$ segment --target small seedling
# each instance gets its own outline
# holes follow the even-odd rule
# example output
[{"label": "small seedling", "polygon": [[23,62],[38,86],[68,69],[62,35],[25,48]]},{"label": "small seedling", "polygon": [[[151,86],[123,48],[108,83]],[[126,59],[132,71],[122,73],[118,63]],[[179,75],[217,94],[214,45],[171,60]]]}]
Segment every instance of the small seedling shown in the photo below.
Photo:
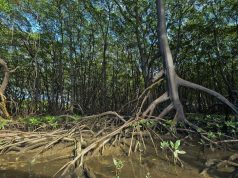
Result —
[{"label": "small seedling", "polygon": [[124,166],[124,162],[122,160],[113,158],[113,162],[116,169],[116,173],[115,178],[119,178],[120,176],[120,172],[121,170]]},{"label": "small seedling", "polygon": [[180,147],[179,149],[181,141],[179,140],[177,140],[174,144],[171,140],[170,143],[170,147],[171,147],[173,151],[174,163],[176,164],[179,159],[179,154],[185,154],[186,152],[182,150],[180,150]]},{"label": "small seedling", "polygon": [[168,141],[164,141],[160,142],[160,148],[163,150],[165,150],[169,148],[169,144]]},{"label": "small seedling", "polygon": [[167,153],[168,150],[170,146],[168,141],[164,141],[160,142],[160,147],[165,155],[166,159],[169,160]]},{"label": "small seedling", "polygon": [[9,123],[9,121],[4,119],[1,119],[0,122],[0,130],[6,129],[5,128]]},{"label": "small seedling", "polygon": [[146,178],[152,178],[149,171],[148,173],[147,171]]}]

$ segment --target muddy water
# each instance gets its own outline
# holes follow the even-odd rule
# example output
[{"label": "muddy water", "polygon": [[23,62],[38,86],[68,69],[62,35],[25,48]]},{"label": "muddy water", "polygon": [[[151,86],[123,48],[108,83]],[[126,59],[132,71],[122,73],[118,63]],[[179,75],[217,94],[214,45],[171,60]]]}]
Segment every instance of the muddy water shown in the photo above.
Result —
[{"label": "muddy water", "polygon": [[[133,154],[129,157],[125,156],[121,148],[113,148],[104,152],[104,156],[97,156],[89,159],[86,162],[87,167],[92,171],[96,178],[110,178],[115,177],[115,167],[113,163],[113,158],[122,160],[124,165],[120,172],[120,178],[196,178],[203,177],[210,178],[208,177],[230,178],[235,171],[235,168],[231,167],[224,168],[220,170],[210,170],[208,175],[202,177],[199,173],[205,166],[205,162],[210,159],[224,159],[233,154],[234,152],[219,150],[213,152],[208,150],[202,153],[198,146],[191,146],[188,148],[183,148],[187,153],[181,157],[184,163],[184,169],[174,165],[172,159],[167,160],[163,153],[159,152],[156,156],[154,149],[148,146],[146,152],[139,154]],[[0,155],[0,178],[51,178],[57,170],[65,163],[71,159],[64,157],[72,155],[69,148],[58,148],[53,150],[48,151],[37,159],[34,163],[32,159],[35,153],[16,154]],[[55,160],[56,157],[61,157],[62,159]]]},{"label": "muddy water", "polygon": [[36,152],[25,153],[17,154],[11,153],[4,155],[0,155],[0,178],[50,178],[56,173],[58,169],[62,166],[68,161],[70,160],[71,150],[69,147],[65,147],[64,145],[60,145],[52,150],[49,150],[43,154],[39,156],[35,160],[33,159],[36,154]]},{"label": "muddy water", "polygon": [[196,146],[185,149],[187,153],[180,158],[183,160],[184,168],[179,167],[174,165],[173,159],[163,156],[166,155],[161,152],[159,152],[157,156],[152,148],[147,148],[145,155],[134,154],[129,157],[122,156],[118,154],[109,152],[107,156],[94,158],[87,161],[87,165],[94,171],[95,177],[100,178],[111,178],[116,175],[115,167],[113,164],[113,158],[123,160],[124,166],[120,172],[120,178],[198,178],[202,177],[208,178],[213,177],[222,178],[226,177],[227,178],[234,176],[235,168],[231,167],[224,168],[220,170],[211,169],[207,175],[201,175],[200,172],[206,167],[205,164],[206,161],[212,159],[225,159],[235,152],[223,151],[225,150],[213,152],[208,150],[202,153],[200,148]]}]

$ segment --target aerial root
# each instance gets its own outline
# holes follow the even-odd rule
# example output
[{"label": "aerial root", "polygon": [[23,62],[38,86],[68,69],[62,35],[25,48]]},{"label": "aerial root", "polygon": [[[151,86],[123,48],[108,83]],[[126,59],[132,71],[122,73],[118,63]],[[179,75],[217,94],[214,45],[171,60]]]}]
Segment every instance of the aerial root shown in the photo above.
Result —
[{"label": "aerial root", "polygon": [[109,111],[95,115],[87,116],[81,118],[85,120],[86,119],[88,119],[99,118],[107,116],[112,116],[112,115],[118,118],[123,122],[125,123],[126,121],[123,116],[119,115],[117,112],[112,111]]},{"label": "aerial root", "polygon": [[83,164],[84,156],[90,153],[92,153],[92,155],[96,155],[95,154],[100,151],[98,150],[103,150],[105,145],[112,140],[116,135],[120,134],[121,131],[129,126],[135,121],[131,120],[128,121],[114,131],[113,131],[108,134],[97,139],[86,147],[87,148],[82,149],[78,155],[71,161],[67,163],[59,169],[59,170],[54,176],[54,177],[58,176],[59,173],[61,173],[61,176],[64,176],[69,173],[71,167],[75,167],[76,162],[79,160],[80,160],[80,162],[79,167],[84,165]]},{"label": "aerial root", "polygon": [[166,107],[159,115],[158,118],[162,118],[168,114],[174,107],[172,103]]},{"label": "aerial root", "polygon": [[157,106],[161,103],[167,101],[169,98],[167,92],[166,92],[163,94],[151,103],[147,109],[142,113],[142,117],[146,117],[144,116],[149,115],[149,117],[152,116],[153,113],[156,106]]},{"label": "aerial root", "polygon": [[[130,156],[131,151],[141,151],[141,149],[146,150],[146,144],[144,140],[144,137],[150,137],[151,140],[157,153],[156,147],[152,136],[146,128],[141,129],[141,127],[137,127],[136,121],[137,122],[139,121],[132,118],[125,123],[114,130],[98,138],[86,147],[83,149],[79,150],[77,155],[74,159],[67,163],[59,169],[59,170],[54,176],[54,177],[58,177],[59,175],[64,176],[70,173],[71,168],[82,167],[84,170],[84,157],[89,156],[94,156],[98,153],[102,154],[104,149],[106,145],[112,146],[116,143],[122,144],[126,144],[129,148],[129,153],[128,153]],[[130,140],[128,137],[128,129],[132,129]]]},{"label": "aerial root", "polygon": [[[156,154],[158,154],[156,145],[154,139],[150,130],[146,126],[144,127],[138,127],[138,122],[142,121],[139,119],[132,118],[125,123],[114,130],[98,138],[86,147],[84,149],[80,149],[77,153],[78,153],[76,157],[72,160],[64,165],[59,169],[54,176],[54,177],[58,177],[60,175],[63,177],[69,174],[71,170],[71,168],[81,167],[87,174],[92,174],[94,173],[89,170],[87,170],[87,166],[85,166],[84,161],[85,157],[90,156],[94,156],[98,153],[102,154],[105,147],[107,145],[110,147],[116,144],[116,143],[121,144],[127,145],[129,147],[128,154],[129,156],[133,150],[133,152],[135,152],[139,151],[140,152],[146,150],[146,144],[144,138],[145,137],[149,137],[152,143],[155,150]],[[178,164],[182,167],[184,166],[183,165],[182,161],[178,158],[177,157]],[[129,130],[130,136],[130,138],[128,134],[128,130]],[[173,152],[173,149],[169,151]]]},{"label": "aerial root", "polygon": [[231,108],[234,112],[234,113],[238,114],[238,110],[232,103],[219,93],[217,92],[200,85],[190,82],[181,78],[177,76],[179,86],[180,85],[186,87],[191,88],[205,92],[215,97],[222,102]]}]

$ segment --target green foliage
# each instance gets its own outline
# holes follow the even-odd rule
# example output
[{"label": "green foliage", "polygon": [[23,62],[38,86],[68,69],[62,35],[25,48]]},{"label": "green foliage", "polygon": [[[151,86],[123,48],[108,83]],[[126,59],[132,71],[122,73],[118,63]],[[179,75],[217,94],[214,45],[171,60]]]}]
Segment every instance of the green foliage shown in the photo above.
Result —
[{"label": "green foliage", "polygon": [[151,128],[155,126],[156,126],[157,122],[158,121],[152,120],[148,120],[142,119],[136,122],[131,125],[133,127],[140,127],[138,128],[145,127]]},{"label": "green foliage", "polygon": [[[156,9],[155,2],[151,0],[126,1],[113,1],[109,0],[101,1],[74,1],[70,0],[58,1],[43,0],[39,1],[16,1],[0,0],[0,57],[6,60],[10,69],[21,67],[10,77],[11,83],[8,94],[18,104],[17,115],[23,115],[32,113],[57,114],[61,111],[69,111],[73,102],[81,104],[86,114],[98,113],[107,110],[118,110],[126,103],[135,99],[148,83],[151,74],[161,69],[163,65],[162,60],[158,60],[159,42],[158,44]],[[237,53],[237,43],[238,39],[237,26],[237,1],[199,1],[195,3],[191,1],[181,0],[179,1],[166,1],[166,7],[169,41],[176,63],[178,73],[182,72],[186,79],[213,89],[226,96],[230,93],[229,88],[238,89],[238,75],[236,75],[238,66]],[[186,89],[181,89],[180,95],[183,100],[191,102],[190,106],[185,109],[188,113],[197,111],[206,112],[207,106],[211,106],[217,102],[210,97],[206,97],[196,92],[187,93]],[[211,122],[207,124],[203,119],[197,119],[197,123],[214,131],[224,132],[223,128],[224,122],[220,124],[219,116],[208,115],[204,120],[216,120],[218,125],[214,126]],[[157,87],[152,96],[158,96],[165,87]],[[234,135],[237,130],[228,124],[230,135]],[[137,125],[151,127],[156,123],[146,122]],[[133,105],[125,108],[125,113],[131,113]],[[222,109],[215,109],[210,112],[224,113]],[[167,121],[166,126],[173,125],[172,121]],[[11,104],[10,109],[14,110],[15,104]]]},{"label": "green foliage", "polygon": [[33,32],[29,34],[29,36],[32,40],[36,40],[35,41],[40,39],[40,34],[39,33],[35,33]]},{"label": "green foliage", "polygon": [[0,12],[4,12],[8,13],[12,10],[11,6],[7,0],[0,0]]},{"label": "green foliage", "polygon": [[174,122],[173,124],[173,120],[166,120],[166,124],[170,127],[173,126]]},{"label": "green foliage", "polygon": [[209,139],[215,140],[217,139],[221,139],[226,135],[234,136],[238,134],[238,124],[236,119],[234,116],[230,116],[218,115],[215,114],[211,115],[212,114],[203,116],[205,115],[198,114],[194,115],[195,114],[190,114],[188,117],[188,119],[195,123],[196,123],[196,125],[200,127],[199,133],[200,132],[202,132],[202,129],[206,131],[207,131],[207,135]]},{"label": "green foliage", "polygon": [[45,125],[43,126],[48,126],[54,129],[58,127],[59,126],[59,122],[61,121],[58,117],[54,116],[42,116],[40,117],[34,116],[30,117],[22,118],[18,119],[19,121],[29,126],[30,127],[39,127]]},{"label": "green foliage", "polygon": [[205,145],[205,141],[202,139],[200,139],[200,141],[198,143],[203,146]]},{"label": "green foliage", "polygon": [[237,135],[238,133],[238,123],[236,119],[232,120],[230,120],[225,122],[226,127],[227,125],[227,130],[233,135]]},{"label": "green foliage", "polygon": [[168,147],[169,149],[169,145],[170,146],[168,141],[164,141],[160,142],[160,147],[162,150],[166,150]]},{"label": "green foliage", "polygon": [[116,171],[116,173],[115,178],[119,178],[120,176],[120,172],[121,170],[124,166],[124,162],[122,160],[113,158],[113,163],[115,167]]},{"label": "green foliage", "polygon": [[58,118],[54,116],[45,116],[44,119],[46,122],[47,123],[54,128],[56,128],[58,125],[57,120],[58,122]]},{"label": "green foliage", "polygon": [[122,160],[113,158],[113,162],[116,169],[119,170],[123,168],[124,166],[124,162]]},{"label": "green foliage", "polygon": [[6,125],[7,127],[8,125],[10,121],[11,120],[0,119],[0,130],[1,130],[5,129]]},{"label": "green foliage", "polygon": [[215,133],[210,131],[210,133],[209,131],[207,136],[209,136],[207,137],[213,140],[217,138]]},{"label": "green foliage", "polygon": [[172,148],[173,152],[174,162],[176,163],[179,158],[179,154],[185,154],[186,152],[182,150],[180,150],[180,140],[177,140],[174,144],[171,140],[170,143],[170,147]]},{"label": "green foliage", "polygon": [[36,117],[30,117],[28,121],[29,125],[32,126],[39,126],[41,123],[40,119]]},{"label": "green foliage", "polygon": [[170,140],[169,142],[167,141],[160,142],[160,146],[162,150],[165,150],[170,149],[173,153],[174,164],[175,163],[176,163],[179,158],[179,154],[185,154],[186,152],[180,148],[181,142],[182,141],[178,140],[175,142],[174,142]]}]

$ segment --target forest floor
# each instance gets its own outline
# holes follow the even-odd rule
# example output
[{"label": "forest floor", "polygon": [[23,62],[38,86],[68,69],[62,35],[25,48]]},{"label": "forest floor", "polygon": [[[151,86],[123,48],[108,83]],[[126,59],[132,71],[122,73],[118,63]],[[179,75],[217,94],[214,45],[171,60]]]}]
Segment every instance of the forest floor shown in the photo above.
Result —
[{"label": "forest floor", "polygon": [[[108,114],[94,117],[64,116],[48,116],[21,118],[16,121],[2,123],[2,130],[0,130],[0,177],[31,177],[65,177],[82,177],[85,175],[90,178],[99,178],[118,177],[122,178],[131,177],[141,178],[164,177],[234,177],[238,176],[238,155],[236,123],[231,119],[225,124],[227,132],[223,132],[224,128],[220,128],[219,124],[222,120],[222,117],[211,115],[201,118],[201,116],[191,116],[189,120],[195,120],[197,124],[203,128],[205,124],[208,131],[204,138],[195,133],[187,128],[178,127],[176,131],[169,132],[170,122],[166,121],[158,127],[158,123],[144,120],[132,121],[129,120],[124,123],[121,119],[110,116]],[[206,121],[212,119],[212,123]],[[200,122],[197,122],[198,117]]]}]

